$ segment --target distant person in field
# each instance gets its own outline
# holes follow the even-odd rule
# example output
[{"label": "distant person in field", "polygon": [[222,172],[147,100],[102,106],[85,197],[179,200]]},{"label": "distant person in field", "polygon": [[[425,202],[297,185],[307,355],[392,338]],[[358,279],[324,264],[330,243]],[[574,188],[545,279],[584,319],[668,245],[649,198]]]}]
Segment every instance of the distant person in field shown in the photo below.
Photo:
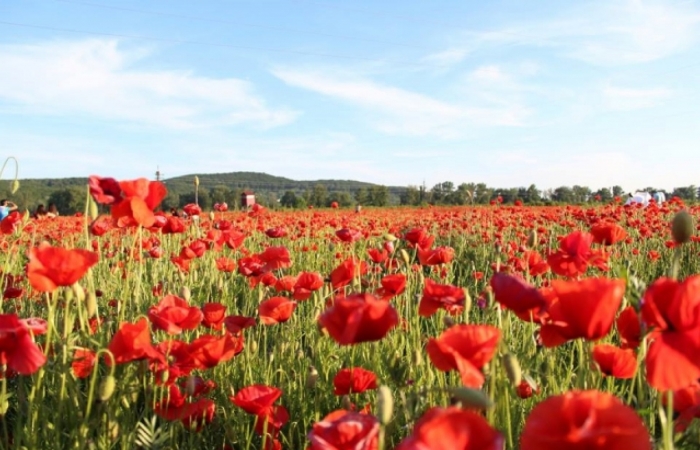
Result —
[{"label": "distant person in field", "polygon": [[9,215],[9,213],[18,209],[17,205],[14,203],[6,199],[2,199],[1,201],[0,199],[0,221],[2,220]]},{"label": "distant person in field", "polygon": [[51,203],[50,205],[49,203],[48,211],[46,215],[47,218],[54,218],[59,216],[59,213],[55,204]]},{"label": "distant person in field", "polygon": [[39,204],[33,216],[34,219],[40,220],[46,218],[47,214],[48,214],[44,204]]}]

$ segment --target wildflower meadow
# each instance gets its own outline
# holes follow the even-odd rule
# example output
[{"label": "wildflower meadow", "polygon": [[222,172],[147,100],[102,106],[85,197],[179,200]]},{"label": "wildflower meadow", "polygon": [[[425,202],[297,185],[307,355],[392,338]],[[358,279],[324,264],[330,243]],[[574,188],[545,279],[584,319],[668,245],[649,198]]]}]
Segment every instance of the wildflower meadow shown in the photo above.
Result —
[{"label": "wildflower meadow", "polygon": [[623,205],[620,200],[587,206],[538,207],[499,203],[483,206],[342,209],[337,207],[273,212],[257,205],[245,211],[229,211],[224,203],[204,212],[195,204],[186,205],[186,219],[158,210],[168,190],[161,182],[92,176],[85,190],[85,213],[36,221],[16,211],[0,222],[3,311],[0,317],[0,447],[12,449],[156,449],[469,450],[700,449],[700,346],[700,266],[694,220],[700,210],[675,198],[663,204]]}]

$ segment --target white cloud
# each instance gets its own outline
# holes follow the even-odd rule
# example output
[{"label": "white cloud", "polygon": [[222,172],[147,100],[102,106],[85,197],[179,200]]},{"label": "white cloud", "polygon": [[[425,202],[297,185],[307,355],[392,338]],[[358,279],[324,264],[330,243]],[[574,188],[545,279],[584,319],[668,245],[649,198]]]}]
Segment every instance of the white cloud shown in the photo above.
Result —
[{"label": "white cloud", "polygon": [[75,114],[133,123],[174,128],[225,126],[248,124],[255,127],[266,128],[289,124],[299,113],[283,108],[271,108],[254,93],[250,83],[235,78],[215,79],[196,75],[190,72],[136,68],[134,64],[149,56],[144,49],[124,49],[117,40],[92,39],[80,41],[58,41],[21,45],[0,45],[0,100],[8,104],[13,112],[62,116]]},{"label": "white cloud", "polygon": [[286,83],[346,102],[368,110],[378,117],[370,117],[375,128],[386,133],[414,136],[433,136],[443,138],[455,138],[461,136],[466,128],[477,126],[521,126],[529,113],[528,109],[519,105],[493,106],[478,106],[442,101],[426,95],[376,83],[370,80],[327,72],[280,69],[272,73]]},{"label": "white cloud", "polygon": [[451,65],[456,64],[464,60],[468,56],[469,52],[467,49],[459,48],[451,48],[446,50],[431,54],[423,58],[424,62],[433,64],[438,65]]},{"label": "white cloud", "polygon": [[[461,37],[450,36],[448,48],[444,53],[449,54],[469,53],[509,46],[549,48],[567,57],[582,60],[594,65],[615,66],[653,61],[690,49],[698,40],[698,27],[700,23],[700,10],[691,3],[659,0],[600,0],[571,7],[571,3],[560,3],[567,6],[560,14],[528,23],[520,22],[491,31],[462,33]],[[454,59],[455,65],[464,59]]]},{"label": "white cloud", "polygon": [[625,88],[612,86],[608,85],[603,90],[603,94],[606,107],[613,110],[619,110],[626,111],[647,108],[655,106],[671,96],[671,90],[664,88],[643,89]]}]

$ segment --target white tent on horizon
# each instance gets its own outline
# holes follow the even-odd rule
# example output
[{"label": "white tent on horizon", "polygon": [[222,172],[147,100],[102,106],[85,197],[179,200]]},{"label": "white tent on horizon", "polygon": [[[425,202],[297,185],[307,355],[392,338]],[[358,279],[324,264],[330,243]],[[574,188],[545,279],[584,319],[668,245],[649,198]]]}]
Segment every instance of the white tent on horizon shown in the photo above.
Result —
[{"label": "white tent on horizon", "polygon": [[642,204],[645,208],[652,199],[659,205],[665,203],[665,194],[662,192],[657,192],[653,194],[653,195],[647,192],[636,192],[626,200],[625,205],[636,204]]}]

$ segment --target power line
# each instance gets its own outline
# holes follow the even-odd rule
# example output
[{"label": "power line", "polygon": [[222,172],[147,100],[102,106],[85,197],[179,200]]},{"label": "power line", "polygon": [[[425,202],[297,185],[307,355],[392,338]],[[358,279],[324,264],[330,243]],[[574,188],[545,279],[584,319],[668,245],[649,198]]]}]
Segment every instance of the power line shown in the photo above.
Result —
[{"label": "power line", "polygon": [[374,43],[404,47],[417,49],[430,50],[428,47],[370,38],[343,35],[320,32],[309,30],[303,30],[291,28],[279,27],[226,20],[185,15],[181,14],[122,7],[84,1],[74,0],[53,0],[58,2],[102,8],[121,11],[131,12],[191,20],[216,23],[268,30],[311,35],[340,39],[353,40]]},{"label": "power line", "polygon": [[430,64],[407,61],[379,59],[356,56],[321,53],[283,49],[260,47],[247,46],[231,44],[206,42],[146,36],[115,33],[100,32],[54,27],[14,22],[4,21],[0,21],[0,25],[6,25],[25,28],[29,28],[72,33],[113,37],[156,41],[180,44],[185,44],[249,50],[295,54],[309,56],[333,58],[395,64],[412,66],[435,67],[445,67],[445,65],[435,64]]}]

